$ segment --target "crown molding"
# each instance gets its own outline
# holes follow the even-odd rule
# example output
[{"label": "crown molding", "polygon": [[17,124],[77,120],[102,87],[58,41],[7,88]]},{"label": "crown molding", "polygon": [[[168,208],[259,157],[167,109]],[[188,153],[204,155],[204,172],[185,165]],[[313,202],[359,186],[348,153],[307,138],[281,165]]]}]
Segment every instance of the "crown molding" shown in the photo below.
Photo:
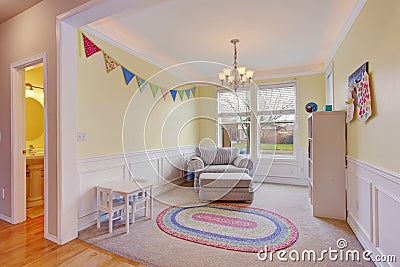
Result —
[{"label": "crown molding", "polygon": [[335,55],[336,54],[338,49],[344,40],[347,34],[361,11],[367,0],[358,0],[358,1],[353,10],[351,14],[343,28],[334,46],[330,52],[330,53],[325,61],[323,69],[325,73],[328,68]]},{"label": "crown molding", "polygon": [[[258,81],[267,79],[282,78],[295,77],[311,75],[325,73],[328,69],[338,49],[342,43],[362,9],[366,2],[366,0],[358,0],[350,16],[346,22],[327,58],[324,62],[320,63],[302,65],[279,68],[256,70],[256,78],[253,80]],[[176,72],[136,51],[117,41],[103,34],[88,26],[83,26],[81,29],[98,38],[122,50],[139,58],[172,74],[173,75],[186,81],[190,81],[194,78],[182,74],[182,72]],[[104,2],[104,0],[91,0],[91,4]],[[208,77],[208,80],[217,80],[217,78],[212,77]]]},{"label": "crown molding", "polygon": [[320,63],[308,64],[278,68],[265,69],[261,70],[256,70],[256,75],[257,75],[254,79],[254,81],[259,81],[267,79],[295,77],[311,75],[316,74],[320,74],[324,72],[323,65],[324,67],[324,63]]}]

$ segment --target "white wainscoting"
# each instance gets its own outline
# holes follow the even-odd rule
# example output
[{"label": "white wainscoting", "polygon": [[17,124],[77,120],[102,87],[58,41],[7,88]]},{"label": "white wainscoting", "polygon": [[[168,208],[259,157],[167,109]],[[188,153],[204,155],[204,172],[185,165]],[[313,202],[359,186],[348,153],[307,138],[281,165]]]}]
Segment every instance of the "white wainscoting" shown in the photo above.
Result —
[{"label": "white wainscoting", "polygon": [[184,175],[183,171],[184,161],[196,153],[196,146],[186,146],[188,147],[173,148],[136,152],[127,154],[125,158],[123,154],[78,159],[78,165],[80,198],[78,208],[78,229],[82,230],[96,223],[96,186],[100,184],[120,179],[129,179],[129,177],[142,178],[152,182],[154,186],[154,194],[158,194],[173,188],[172,182],[177,183],[184,181]]},{"label": "white wainscoting", "polygon": [[307,181],[306,176],[308,172],[307,169],[308,168],[306,158],[307,160],[307,150],[304,148],[298,148],[297,151],[296,156],[292,158],[288,158],[280,157],[276,156],[275,158],[263,158],[259,159],[254,162],[254,167],[253,176],[255,182],[259,182],[276,183],[283,184],[302,185],[307,186]]},{"label": "white wainscoting", "polygon": [[390,263],[375,263],[379,266],[400,266],[400,232],[399,228],[400,214],[400,174],[381,169],[351,157],[347,157],[346,185],[347,189],[347,205],[348,215],[347,220],[350,226],[365,249],[371,250],[376,255],[396,255],[398,262]]}]

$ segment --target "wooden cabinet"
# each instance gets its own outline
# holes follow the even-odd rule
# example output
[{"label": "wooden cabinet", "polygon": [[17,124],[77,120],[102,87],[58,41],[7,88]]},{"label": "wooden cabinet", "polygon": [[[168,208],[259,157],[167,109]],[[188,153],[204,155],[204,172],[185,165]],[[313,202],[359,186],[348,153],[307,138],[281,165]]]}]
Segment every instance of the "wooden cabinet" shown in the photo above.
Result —
[{"label": "wooden cabinet", "polygon": [[315,112],[309,115],[308,120],[308,166],[309,188],[309,194],[313,216],[346,220],[346,215],[345,175],[345,158],[346,150],[345,127],[345,111],[333,111],[331,112]]}]

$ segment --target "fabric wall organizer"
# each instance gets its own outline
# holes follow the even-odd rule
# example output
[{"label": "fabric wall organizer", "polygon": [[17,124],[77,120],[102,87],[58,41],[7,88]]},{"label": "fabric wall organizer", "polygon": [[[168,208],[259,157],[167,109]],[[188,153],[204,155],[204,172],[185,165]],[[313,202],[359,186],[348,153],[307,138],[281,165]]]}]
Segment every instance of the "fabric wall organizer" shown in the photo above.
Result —
[{"label": "fabric wall organizer", "polygon": [[361,67],[356,70],[353,74],[349,76],[348,81],[347,95],[346,108],[346,124],[352,121],[356,110],[358,119],[359,122],[365,122],[371,117],[372,113],[372,103],[371,90],[369,81],[368,68],[368,62],[365,62]]}]

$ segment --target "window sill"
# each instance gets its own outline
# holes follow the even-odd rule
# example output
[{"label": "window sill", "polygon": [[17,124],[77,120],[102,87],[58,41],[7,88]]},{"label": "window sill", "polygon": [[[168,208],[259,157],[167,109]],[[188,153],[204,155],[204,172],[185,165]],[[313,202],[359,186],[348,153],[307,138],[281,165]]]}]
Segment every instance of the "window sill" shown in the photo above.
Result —
[{"label": "window sill", "polygon": [[295,161],[297,160],[295,155],[264,155],[262,156],[258,156],[256,160],[261,161]]}]

